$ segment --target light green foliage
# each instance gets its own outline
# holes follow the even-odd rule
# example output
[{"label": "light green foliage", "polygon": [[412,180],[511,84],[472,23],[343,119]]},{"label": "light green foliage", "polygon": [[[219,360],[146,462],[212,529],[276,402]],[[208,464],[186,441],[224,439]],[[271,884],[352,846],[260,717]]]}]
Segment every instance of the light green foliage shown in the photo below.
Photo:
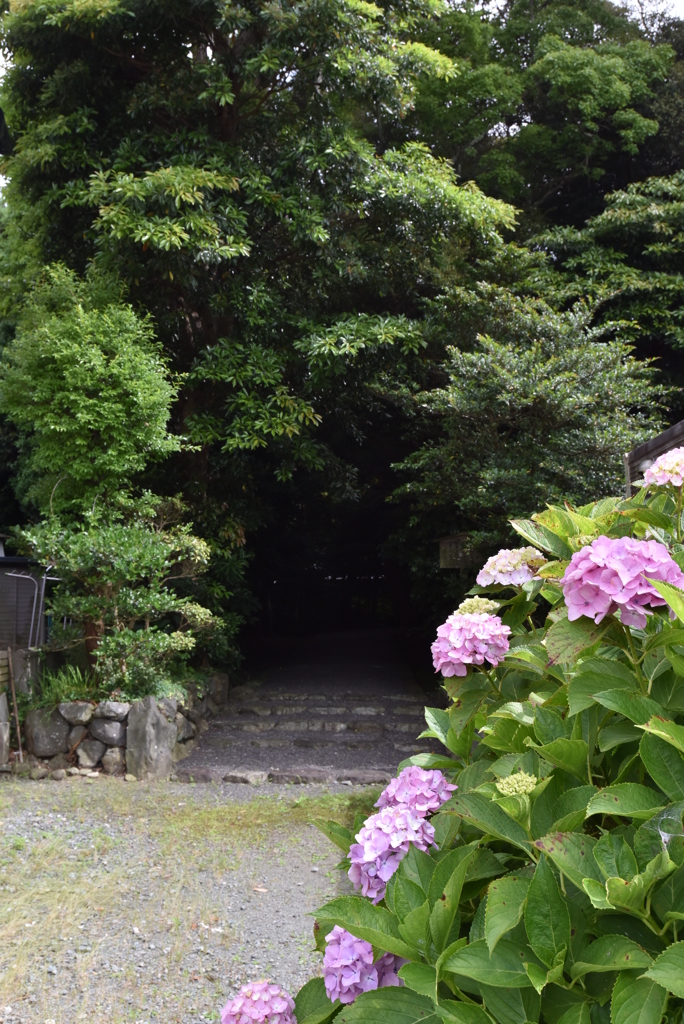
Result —
[{"label": "light green foliage", "polygon": [[[403,764],[439,768],[459,786],[439,813],[439,820],[453,816],[460,827],[449,834],[441,829],[440,846],[426,854],[410,848],[377,907],[357,896],[335,899],[316,912],[323,921],[341,925],[384,950],[398,952],[397,938],[411,949],[401,975],[407,987],[360,997],[340,1018],[367,1024],[411,1014],[416,993],[427,1000],[420,1017],[434,1015],[446,1022],[580,1024],[603,1020],[616,1024],[653,1024],[680,1018],[684,1005],[684,943],[680,938],[684,912],[684,813],[683,786],[684,712],[677,696],[682,684],[673,667],[684,638],[684,591],[672,584],[656,584],[668,606],[652,606],[645,629],[627,627],[618,615],[606,615],[600,626],[583,617],[569,623],[560,582],[568,557],[599,537],[659,540],[679,560],[682,555],[682,487],[644,489],[629,500],[613,498],[580,506],[553,506],[511,525],[549,557],[538,578],[521,585],[474,586],[470,592],[495,597],[504,622],[521,600],[530,605],[529,618],[515,621],[504,660],[444,681],[453,709],[426,708],[429,734],[443,740],[454,760],[421,754]],[[449,946],[445,949],[425,908],[447,903],[452,892],[456,905]],[[345,849],[353,836],[328,822],[322,829]],[[487,692],[475,705],[466,700],[478,680]],[[528,661],[515,656],[520,648],[535,654]]]},{"label": "light green foliage", "polygon": [[165,502],[148,496],[123,512],[96,512],[83,521],[63,522],[55,517],[35,527],[22,530],[19,535],[30,554],[60,579],[48,603],[56,624],[47,645],[49,649],[85,648],[101,685],[136,697],[151,693],[161,693],[173,685],[173,678],[195,646],[196,638],[221,632],[222,624],[209,610],[179,592],[178,588],[207,570],[209,546],[179,522],[183,509],[179,502]]},{"label": "light green foliage", "polygon": [[170,406],[178,389],[171,383],[149,322],[137,316],[131,307],[119,301],[106,281],[95,279],[83,283],[62,267],[50,269],[22,312],[15,339],[5,350],[0,370],[0,409],[26,433],[28,451],[22,468],[28,495],[45,512],[63,507],[89,507],[97,495],[110,495],[147,466],[148,461],[178,450],[179,441],[167,433]]}]

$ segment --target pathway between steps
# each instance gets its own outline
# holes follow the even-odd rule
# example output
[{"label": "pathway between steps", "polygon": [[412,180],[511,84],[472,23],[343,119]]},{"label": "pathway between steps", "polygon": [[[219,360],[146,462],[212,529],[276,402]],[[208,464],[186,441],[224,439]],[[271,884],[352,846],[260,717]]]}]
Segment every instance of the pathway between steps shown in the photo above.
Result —
[{"label": "pathway between steps", "polygon": [[417,738],[425,726],[423,705],[441,703],[439,690],[427,695],[414,678],[402,655],[401,637],[393,630],[369,630],[319,635],[305,640],[258,679],[233,689],[228,703],[214,719],[189,758],[177,766],[177,778],[184,781],[321,781],[382,782],[395,773],[398,763],[415,752],[432,750],[445,753],[437,741]]}]

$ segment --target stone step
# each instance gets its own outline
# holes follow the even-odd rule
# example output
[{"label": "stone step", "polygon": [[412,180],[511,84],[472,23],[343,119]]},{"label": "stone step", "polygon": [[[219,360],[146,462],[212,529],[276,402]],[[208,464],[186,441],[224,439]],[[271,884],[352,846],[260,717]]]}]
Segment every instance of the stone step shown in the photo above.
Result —
[{"label": "stone step", "polygon": [[412,721],[405,722],[397,721],[388,718],[369,720],[360,719],[334,720],[309,718],[289,719],[255,719],[249,720],[239,720],[228,723],[216,723],[212,731],[217,732],[234,731],[248,733],[286,732],[290,733],[307,732],[324,732],[339,733],[343,732],[366,733],[401,732],[417,734],[421,729],[420,724]]},{"label": "stone step", "polygon": [[276,734],[272,733],[251,734],[242,732],[228,733],[224,732],[219,735],[207,735],[203,741],[213,749],[229,751],[232,747],[243,747],[246,743],[252,746],[263,748],[284,748],[291,746],[306,748],[351,749],[372,750],[381,746],[404,752],[434,751],[442,752],[441,744],[433,740],[412,740],[399,734],[395,738],[387,734],[321,733]]}]

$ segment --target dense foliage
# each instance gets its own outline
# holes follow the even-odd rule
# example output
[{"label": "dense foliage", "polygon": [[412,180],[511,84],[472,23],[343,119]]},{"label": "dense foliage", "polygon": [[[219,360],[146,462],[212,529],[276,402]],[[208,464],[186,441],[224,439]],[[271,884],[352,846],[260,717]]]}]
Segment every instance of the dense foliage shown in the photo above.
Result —
[{"label": "dense foliage", "polygon": [[[2,42],[10,61],[0,97],[10,136],[2,169],[9,180],[0,236],[2,343],[7,346],[0,498],[5,526],[33,517],[53,500],[54,512],[84,507],[115,464],[110,482],[184,498],[195,529],[213,551],[201,600],[234,628],[266,605],[273,620],[289,625],[304,593],[303,618],[319,607],[325,622],[324,580],[363,578],[346,600],[367,614],[397,616],[408,606],[405,566],[412,566],[415,590],[427,579],[438,603],[454,580],[436,582],[436,538],[441,533],[473,531],[485,545],[504,539],[509,516],[527,512],[541,495],[587,501],[597,486],[613,492],[620,474],[620,454],[660,425],[662,389],[630,360],[624,341],[641,341],[651,324],[607,326],[626,314],[617,299],[619,251],[595,288],[588,259],[574,270],[566,255],[577,240],[568,233],[558,261],[520,244],[535,231],[569,227],[580,232],[587,216],[602,217],[604,193],[656,172],[670,176],[679,170],[680,23],[666,19],[645,26],[605,0],[493,6],[420,0],[376,6],[344,0],[242,4],[148,0],[21,0],[2,15]],[[88,378],[118,370],[105,387],[113,397],[94,431],[95,386],[77,409],[66,396],[40,420],[22,407],[22,391],[77,383],[73,354],[90,337],[103,354],[104,316],[117,337],[97,366],[82,348]],[[542,432],[564,450],[563,469],[540,472],[536,488],[527,486]],[[154,374],[161,373],[124,411],[113,398],[131,374]],[[511,374],[520,374],[520,388],[507,402],[486,403],[483,396],[507,389]],[[663,281],[659,264],[657,288],[668,291],[670,324],[676,320],[677,281]],[[374,610],[358,591],[390,579]],[[640,258],[634,266],[638,289],[654,283]],[[38,281],[53,281],[51,301],[32,297]],[[588,382],[609,380],[613,383],[591,398]],[[161,414],[171,398],[169,432]]]},{"label": "dense foliage", "polygon": [[[570,1024],[678,1021],[684,997],[684,943],[679,938],[684,912],[684,710],[682,676],[684,669],[684,556],[682,508],[684,448],[672,454],[633,499],[609,498],[580,507],[554,506],[512,525],[531,547],[490,559],[465,604],[440,628],[433,652],[451,702],[449,709],[426,708],[428,735],[441,739],[450,755],[417,754],[379,801],[382,811],[368,820],[357,836],[331,821],[320,826],[354,864],[361,859],[372,882],[368,896],[338,896],[317,911],[319,948],[335,926],[372,945],[376,959],[388,953],[407,962],[397,972],[405,986],[382,988],[370,981],[356,989],[351,1006],[328,1002],[322,978],[308,983],[296,999],[297,1022],[439,1019],[456,1024],[521,1024],[525,1021]],[[375,837],[391,807],[394,815],[391,865]],[[458,785],[453,795],[435,782],[438,774]],[[412,813],[413,836],[405,842],[407,811]]]}]

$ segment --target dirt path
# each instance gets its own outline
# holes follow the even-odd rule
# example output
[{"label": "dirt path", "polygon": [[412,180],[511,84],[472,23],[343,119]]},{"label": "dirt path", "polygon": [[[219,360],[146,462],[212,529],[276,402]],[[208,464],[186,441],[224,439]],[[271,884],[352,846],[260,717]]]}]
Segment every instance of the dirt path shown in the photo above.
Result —
[{"label": "dirt path", "polygon": [[170,783],[132,784],[102,777],[94,782],[80,778],[60,783],[3,779],[0,783],[2,917],[0,921],[0,1020],[7,1024],[71,1024],[75,1021],[150,1024],[192,1024],[218,1020],[221,1007],[244,981],[266,976],[294,992],[320,969],[320,956],[313,949],[311,912],[336,892],[349,890],[347,880],[334,867],[339,854],[309,823],[316,815],[350,820],[355,809],[369,809],[378,792],[344,787],[192,786]]}]

